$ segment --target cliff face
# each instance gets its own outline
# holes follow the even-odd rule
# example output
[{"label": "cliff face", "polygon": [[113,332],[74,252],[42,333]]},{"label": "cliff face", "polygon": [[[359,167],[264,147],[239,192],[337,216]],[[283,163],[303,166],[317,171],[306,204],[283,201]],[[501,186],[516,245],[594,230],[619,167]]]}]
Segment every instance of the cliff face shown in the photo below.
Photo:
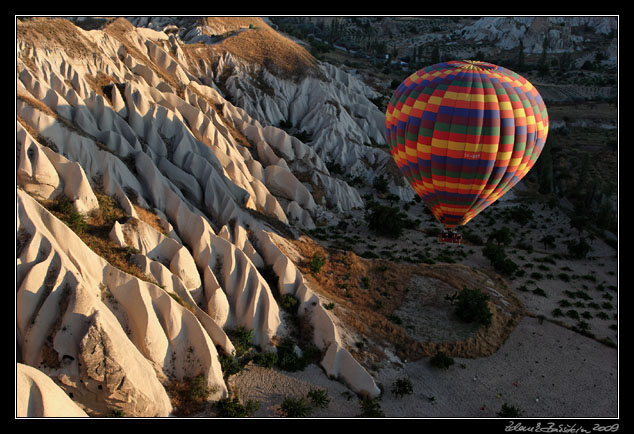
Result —
[{"label": "cliff face", "polygon": [[[172,384],[202,377],[213,401],[228,394],[218,355],[232,357],[236,350],[227,332],[241,327],[253,331],[251,342],[263,351],[272,350],[289,333],[277,302],[287,292],[300,300],[300,312],[311,320],[315,344],[323,353],[324,370],[343,379],[356,392],[378,395],[379,391],[371,376],[344,350],[332,321],[294,265],[277,246],[272,235],[276,226],[292,233],[363,204],[357,191],[341,180],[331,176],[320,153],[275,126],[283,111],[323,119],[315,110],[347,104],[358,114],[351,96],[335,86],[343,72],[327,67],[318,67],[333,83],[309,75],[301,80],[275,80],[274,96],[263,104],[271,119],[256,120],[227,100],[211,80],[202,80],[203,70],[219,75],[230,63],[233,71],[224,82],[228,89],[236,89],[255,72],[228,52],[216,54],[205,45],[196,69],[178,39],[161,32],[136,28],[122,17],[97,30],[85,31],[65,19],[39,19],[17,22],[16,223],[16,335],[21,382],[38,382],[23,365],[43,372],[53,381],[39,386],[41,390],[60,388],[78,405],[77,413],[102,416],[120,410],[128,416],[167,416],[174,410],[167,392]],[[34,388],[19,387],[19,416],[66,415],[65,408],[31,404]],[[363,125],[346,119],[333,130],[352,138]],[[362,122],[374,122],[369,130],[379,139],[379,116],[375,113]],[[272,286],[261,272],[268,265],[280,279]],[[314,100],[324,90],[334,104]],[[333,117],[351,116],[341,109]],[[235,100],[245,101],[237,89]],[[351,92],[361,83],[344,88]]]}]

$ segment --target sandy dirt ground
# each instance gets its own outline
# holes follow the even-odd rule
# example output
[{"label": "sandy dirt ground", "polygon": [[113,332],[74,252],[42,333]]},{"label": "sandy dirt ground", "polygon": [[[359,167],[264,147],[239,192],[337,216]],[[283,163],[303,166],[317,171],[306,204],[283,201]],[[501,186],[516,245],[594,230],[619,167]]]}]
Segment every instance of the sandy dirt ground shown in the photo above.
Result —
[{"label": "sandy dirt ground", "polygon": [[[592,252],[583,260],[567,260],[563,241],[549,250],[541,249],[539,240],[550,231],[563,240],[577,236],[572,229],[561,231],[563,216],[557,211],[535,204],[534,221],[560,224],[536,225],[525,231],[510,224],[512,231],[536,247],[533,252],[508,247],[507,254],[526,272],[523,276],[507,280],[508,287],[523,305],[523,314],[504,342],[492,354],[475,357],[453,357],[455,363],[444,371],[431,365],[429,356],[409,361],[385,349],[385,357],[378,363],[366,364],[383,392],[378,402],[383,415],[388,418],[497,418],[503,403],[519,409],[523,418],[615,418],[619,416],[619,392],[618,309],[618,259],[616,250],[599,240],[592,240]],[[280,417],[280,405],[286,397],[304,398],[311,388],[327,389],[330,402],[327,408],[312,408],[310,418],[356,418],[362,414],[361,400],[342,383],[328,378],[321,367],[312,363],[303,371],[290,373],[248,364],[243,371],[230,378],[229,386],[239,393],[241,401],[254,400],[260,403],[259,410],[252,415],[257,418]],[[474,333],[473,326],[460,325],[441,308],[441,295],[451,293],[452,287],[444,287],[428,277],[416,276],[396,312],[402,319],[410,337],[417,339],[460,340]],[[409,231],[397,243],[363,232],[362,224],[346,233],[368,244],[376,251],[411,252],[414,246],[433,258],[444,249],[461,249],[456,262],[478,269],[492,269],[489,261],[482,255],[480,246],[443,246],[421,232]],[[408,378],[412,386],[412,394],[397,397],[392,390],[395,380]],[[592,336],[574,330],[581,320],[586,321]],[[567,315],[568,310],[576,310],[581,316],[577,319]],[[480,233],[486,238],[486,226],[480,218]],[[565,313],[562,317],[552,314],[557,307]],[[211,408],[198,416],[214,416]],[[497,209],[516,205],[511,200]],[[355,246],[355,252],[363,251],[364,246]],[[571,279],[561,280],[562,273],[569,275]],[[575,297],[580,291],[586,294],[585,298]],[[556,261],[541,261],[549,257]]]},{"label": "sandy dirt ground", "polygon": [[[431,366],[428,358],[406,363],[389,363],[378,372],[377,381],[385,389],[379,403],[386,418],[495,418],[504,403],[518,407],[525,418],[613,418],[618,416],[618,379],[617,350],[582,336],[575,332],[546,321],[527,317],[521,320],[514,333],[494,355],[474,359],[454,358],[455,364],[445,371]],[[313,408],[309,418],[353,418],[362,415],[360,400],[344,385],[328,378],[320,367],[314,364],[307,367],[304,371],[291,373],[250,364],[240,373],[231,379],[232,386],[237,389],[242,401],[254,400],[260,403],[260,408],[252,417],[265,418],[280,416],[280,405],[286,397],[305,397],[311,388],[328,390],[329,404],[325,409]],[[413,393],[399,397],[392,392],[392,385],[398,378],[410,378]]]}]

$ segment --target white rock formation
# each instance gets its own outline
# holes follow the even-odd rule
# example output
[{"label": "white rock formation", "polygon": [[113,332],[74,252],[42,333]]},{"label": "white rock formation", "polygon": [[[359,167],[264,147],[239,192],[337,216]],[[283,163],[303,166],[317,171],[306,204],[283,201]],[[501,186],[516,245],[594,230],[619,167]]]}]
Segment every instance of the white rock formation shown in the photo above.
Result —
[{"label": "white rock formation", "polygon": [[20,152],[20,158],[17,170],[17,176],[20,183],[26,190],[43,199],[55,199],[62,193],[73,205],[80,214],[87,214],[99,207],[98,201],[82,168],[78,163],[69,160],[48,148],[40,146],[38,142],[34,140],[21,124],[17,122],[17,129],[18,143],[23,143]]},{"label": "white rock formation", "polygon": [[[18,245],[16,266],[17,336],[19,359],[22,363],[38,368],[56,381],[88,414],[105,415],[117,407],[128,415],[145,416],[167,416],[173,408],[157,374],[164,375],[159,367],[165,364],[170,331],[169,324],[159,321],[168,314],[186,317],[185,311],[167,298],[160,301],[160,288],[141,281],[116,269],[89,249],[70,228],[53,216],[25,193],[17,190],[17,231]],[[156,304],[138,302],[130,297],[136,293],[138,298],[154,299]],[[216,385],[217,376],[209,375],[209,382]]]},{"label": "white rock formation", "polygon": [[[314,79],[293,85],[265,74],[280,95],[279,101],[260,100],[266,116],[252,115],[227,101],[209,79],[199,79],[199,70],[193,70],[177,38],[164,33],[122,26],[125,37],[105,30],[76,31],[75,39],[89,42],[100,56],[70,54],[71,47],[52,43],[45,46],[25,40],[17,41],[16,204],[16,327],[18,363],[36,368],[49,378],[88,415],[106,415],[117,409],[130,416],[168,416],[173,410],[165,389],[168,383],[202,375],[213,392],[211,400],[227,395],[216,348],[229,356],[235,349],[226,332],[240,326],[253,330],[253,344],[269,350],[286,331],[273,291],[295,294],[302,302],[301,315],[307,315],[315,328],[314,343],[327,352],[322,364],[328,373],[343,378],[352,390],[376,396],[379,392],[370,375],[345,351],[333,322],[290,259],[276,245],[275,236],[257,213],[287,225],[310,229],[318,219],[363,206],[359,193],[341,179],[331,176],[325,164],[329,153],[338,153],[343,163],[350,163],[349,172],[380,170],[388,154],[362,144],[381,140],[381,122],[368,99],[373,95],[355,77],[329,66],[320,67],[331,82]],[[93,252],[77,235],[34,200],[69,200],[82,215],[98,211],[97,193],[114,197],[129,218],[110,227],[110,240],[118,246],[137,249],[131,259],[147,277],[145,281],[121,271]],[[314,134],[309,145],[275,126],[281,115]],[[134,206],[151,210],[160,217],[165,231],[158,231],[141,221]],[[280,277],[279,288],[271,288],[258,270],[271,264]],[[231,90],[241,76],[239,63],[227,84]],[[27,404],[26,415],[49,411],[45,407]],[[213,75],[214,64],[203,65]],[[48,385],[37,389],[48,395]]]},{"label": "white rock formation", "polygon": [[284,254],[278,246],[281,242],[276,234],[260,230],[256,235],[261,250],[267,263],[271,264],[278,277],[278,287],[281,295],[290,294],[296,297],[300,303],[298,309],[298,314],[309,318],[313,331],[313,343],[326,354],[321,363],[327,374],[340,379],[348,385],[353,391],[373,397],[380,395],[380,390],[370,375],[352,356],[344,346],[337,329],[330,315],[317,295],[311,290],[303,277],[292,261]]},{"label": "white rock formation", "polygon": [[16,370],[16,417],[52,417],[65,418],[88,417],[88,415],[56,384],[45,374],[30,366],[18,363]]},{"label": "white rock formation", "polygon": [[228,63],[234,66],[226,82],[225,87],[233,99],[244,111],[264,125],[277,125],[282,121],[291,123],[296,131],[305,131],[311,135],[310,146],[315,154],[325,161],[335,161],[341,164],[347,174],[372,177],[376,170],[384,165],[391,157],[386,153],[370,146],[372,143],[385,144],[384,125],[384,115],[370,100],[378,95],[353,75],[329,64],[319,64],[319,70],[324,79],[308,76],[298,83],[273,76],[265,69],[258,76],[271,87],[272,92],[263,92],[252,80],[249,68],[230,55],[225,55],[229,57],[217,65],[219,69]]},{"label": "white rock formation", "polygon": [[522,42],[526,53],[540,54],[543,50],[544,37],[548,37],[550,43],[548,47],[549,52],[555,53],[582,49],[583,36],[572,34],[571,28],[576,27],[581,27],[589,29],[598,34],[608,34],[618,29],[618,23],[615,17],[582,16],[574,17],[482,17],[459,31],[460,38],[470,39],[476,42],[486,41],[494,44],[500,49],[516,49]]}]

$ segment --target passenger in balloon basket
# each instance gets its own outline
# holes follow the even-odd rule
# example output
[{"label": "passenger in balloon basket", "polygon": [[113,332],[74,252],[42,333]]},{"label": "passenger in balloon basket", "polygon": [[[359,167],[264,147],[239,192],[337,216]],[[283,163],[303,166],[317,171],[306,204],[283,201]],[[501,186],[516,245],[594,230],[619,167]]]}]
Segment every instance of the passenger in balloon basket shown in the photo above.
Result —
[{"label": "passenger in balloon basket", "polygon": [[442,243],[447,243],[462,244],[462,235],[454,230],[446,228],[439,234],[438,241]]}]

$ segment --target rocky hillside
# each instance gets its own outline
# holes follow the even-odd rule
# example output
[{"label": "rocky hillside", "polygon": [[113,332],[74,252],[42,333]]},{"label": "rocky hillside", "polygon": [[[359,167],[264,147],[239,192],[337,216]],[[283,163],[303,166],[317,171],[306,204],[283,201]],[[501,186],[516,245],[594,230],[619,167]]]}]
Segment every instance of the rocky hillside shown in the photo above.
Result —
[{"label": "rocky hillside", "polygon": [[[362,81],[358,73],[318,60],[302,46],[281,35],[261,18],[18,18],[16,26],[16,378],[18,416],[179,416],[195,414],[207,403],[229,402],[240,395],[230,379],[236,367],[249,361],[262,365],[291,366],[313,364],[359,397],[376,398],[384,392],[372,366],[385,358],[418,359],[442,350],[459,357],[491,354],[505,341],[524,313],[523,302],[497,274],[465,265],[406,264],[361,256],[324,241],[323,231],[350,225],[349,236],[360,228],[371,184],[378,179],[386,181],[380,197],[408,203],[423,213],[384,147],[383,112],[375,103],[382,95]],[[414,274],[420,291],[436,286],[446,296],[468,284],[492,294],[493,326],[485,330],[466,327],[460,336],[436,336],[432,341],[395,324],[395,314],[415,320],[416,307],[405,302]]]},{"label": "rocky hillside", "polygon": [[[333,321],[294,264],[276,244],[276,231],[291,236],[364,205],[358,191],[328,171],[329,154],[344,156],[336,162],[367,178],[390,162],[388,155],[363,143],[382,142],[382,113],[368,101],[374,92],[343,70],[316,62],[309,53],[279,35],[260,19],[205,20],[182,40],[173,33],[137,27],[124,18],[90,21],[94,28],[88,31],[66,19],[34,18],[17,21],[16,179],[17,183],[17,361],[26,378],[32,366],[46,373],[87,415],[106,415],[114,410],[134,416],[166,416],[174,411],[173,397],[175,385],[201,378],[214,401],[228,395],[219,359],[235,357],[235,344],[227,333],[243,329],[252,332],[249,343],[267,353],[291,333],[280,311],[280,298],[290,294],[299,302],[299,315],[305,318],[327,374],[341,378],[354,392],[376,395],[380,392],[372,378],[343,346]],[[281,123],[312,125],[312,147],[276,126]],[[260,57],[262,45],[286,55]],[[262,119],[250,116],[255,103]],[[39,387],[42,393],[52,387],[48,381]],[[90,28],[85,19],[76,22]]]}]

